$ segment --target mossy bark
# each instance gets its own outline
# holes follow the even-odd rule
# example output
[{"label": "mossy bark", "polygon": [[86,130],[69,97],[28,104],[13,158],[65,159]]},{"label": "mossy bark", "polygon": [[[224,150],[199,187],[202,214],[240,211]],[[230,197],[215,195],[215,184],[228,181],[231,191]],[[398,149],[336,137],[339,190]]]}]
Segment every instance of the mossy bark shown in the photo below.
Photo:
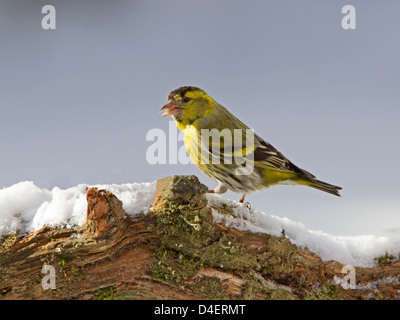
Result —
[{"label": "mossy bark", "polygon": [[[195,176],[176,176],[160,179],[157,184],[157,191],[152,207],[152,212],[131,218],[124,214],[121,202],[112,194],[104,190],[88,189],[87,194],[88,205],[87,222],[82,227],[75,229],[62,229],[45,227],[34,233],[22,236],[14,234],[0,242],[0,299],[313,299],[359,299],[368,298],[399,299],[399,285],[386,283],[384,279],[398,277],[400,266],[397,262],[370,269],[356,268],[358,284],[374,281],[379,284],[379,288],[352,289],[346,290],[334,284],[334,277],[345,277],[341,272],[343,265],[335,261],[324,262],[317,256],[292,244],[284,235],[280,237],[241,231],[215,223],[206,196],[207,187],[201,184]],[[43,290],[42,281],[45,276],[41,271],[44,265],[54,266],[56,283],[55,289]],[[228,212],[230,208],[226,206],[220,210]]]}]

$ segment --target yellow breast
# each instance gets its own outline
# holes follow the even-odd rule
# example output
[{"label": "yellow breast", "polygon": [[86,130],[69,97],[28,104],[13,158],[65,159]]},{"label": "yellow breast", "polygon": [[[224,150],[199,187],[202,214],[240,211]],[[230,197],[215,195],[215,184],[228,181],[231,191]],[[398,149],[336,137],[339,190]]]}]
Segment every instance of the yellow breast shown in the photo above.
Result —
[{"label": "yellow breast", "polygon": [[183,131],[184,137],[184,143],[190,157],[195,164],[199,164],[200,162],[200,151],[199,147],[200,141],[200,135],[198,131],[194,126],[190,125],[186,125],[186,127],[182,128],[178,128]]}]

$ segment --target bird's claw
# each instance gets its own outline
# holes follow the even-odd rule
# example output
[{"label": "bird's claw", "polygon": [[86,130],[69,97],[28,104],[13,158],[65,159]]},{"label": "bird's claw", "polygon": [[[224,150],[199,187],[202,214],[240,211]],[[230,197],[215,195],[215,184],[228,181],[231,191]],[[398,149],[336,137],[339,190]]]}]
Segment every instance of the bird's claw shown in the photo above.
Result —
[{"label": "bird's claw", "polygon": [[251,209],[251,204],[249,202],[246,202],[242,203],[242,204],[249,209]]}]

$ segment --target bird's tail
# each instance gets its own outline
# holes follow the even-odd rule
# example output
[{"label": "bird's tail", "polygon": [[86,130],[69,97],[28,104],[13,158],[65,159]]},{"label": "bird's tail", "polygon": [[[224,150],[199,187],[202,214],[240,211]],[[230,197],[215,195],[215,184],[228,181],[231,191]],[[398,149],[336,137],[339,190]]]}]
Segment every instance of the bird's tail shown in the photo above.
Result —
[{"label": "bird's tail", "polygon": [[320,181],[314,178],[309,178],[307,179],[302,179],[296,180],[297,183],[303,185],[311,187],[340,197],[339,190],[343,189],[342,188],[338,186],[332,185],[322,181]]}]

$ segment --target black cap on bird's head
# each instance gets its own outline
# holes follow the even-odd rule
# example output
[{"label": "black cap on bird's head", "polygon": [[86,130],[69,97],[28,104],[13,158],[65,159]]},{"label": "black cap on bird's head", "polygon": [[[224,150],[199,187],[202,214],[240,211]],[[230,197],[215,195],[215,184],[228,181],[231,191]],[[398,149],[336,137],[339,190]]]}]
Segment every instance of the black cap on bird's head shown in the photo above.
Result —
[{"label": "black cap on bird's head", "polygon": [[166,110],[162,115],[163,117],[166,116],[175,116],[179,115],[180,112],[182,107],[192,99],[188,97],[187,98],[186,93],[193,91],[197,91],[204,92],[203,90],[197,87],[193,86],[183,86],[174,90],[169,94],[167,99],[168,103],[159,111]]},{"label": "black cap on bird's head", "polygon": [[175,99],[173,98],[178,95],[178,96],[183,97],[184,97],[187,92],[191,91],[195,91],[199,90],[203,91],[199,88],[194,86],[182,86],[172,91],[168,96],[167,100]]}]

